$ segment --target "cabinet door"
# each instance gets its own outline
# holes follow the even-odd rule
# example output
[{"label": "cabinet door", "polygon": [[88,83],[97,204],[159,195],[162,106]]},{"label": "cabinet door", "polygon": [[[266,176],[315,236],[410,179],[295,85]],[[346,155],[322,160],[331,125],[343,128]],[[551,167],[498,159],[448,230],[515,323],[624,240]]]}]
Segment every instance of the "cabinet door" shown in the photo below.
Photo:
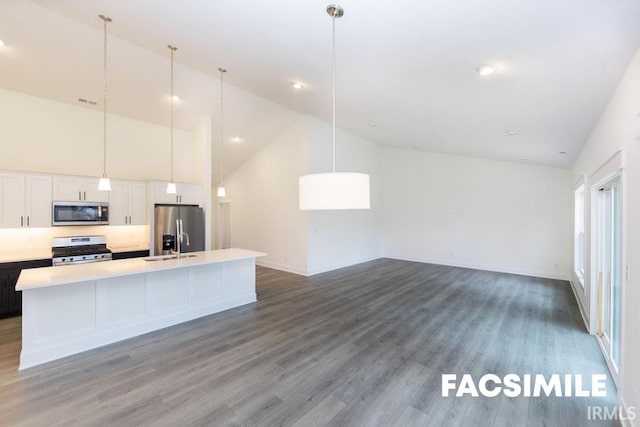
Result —
[{"label": "cabinet door", "polygon": [[9,279],[8,275],[4,272],[0,270],[0,315],[8,314],[9,310],[9,297],[8,290],[9,288],[8,283]]},{"label": "cabinet door", "polygon": [[143,183],[130,183],[128,186],[128,214],[130,218],[130,225],[142,225],[146,224],[146,185]]},{"label": "cabinet door", "polygon": [[51,223],[52,205],[51,207],[52,197],[52,180],[51,176],[43,175],[26,175],[26,211],[27,221],[26,225],[30,227],[51,227]]},{"label": "cabinet door", "polygon": [[196,205],[200,205],[201,201],[201,186],[197,184],[178,184],[178,192],[180,196],[179,201],[181,204]]},{"label": "cabinet door", "polygon": [[128,199],[128,184],[127,182],[111,180],[111,191],[109,197],[109,225],[124,225],[128,223],[128,209],[127,205]]},{"label": "cabinet door", "polygon": [[76,177],[58,176],[53,176],[53,200],[60,201],[79,201],[84,200],[83,187],[83,182],[81,178]]},{"label": "cabinet door", "polygon": [[23,174],[3,173],[0,176],[0,227],[9,228],[21,227],[26,225],[25,210],[25,178]]},{"label": "cabinet door", "polygon": [[[177,204],[179,196],[176,194],[167,194],[166,192],[167,182],[157,182],[153,184],[153,202],[163,204]],[[178,191],[179,189],[179,183],[178,186]]]},{"label": "cabinet door", "polygon": [[83,196],[85,201],[96,202],[109,202],[109,191],[104,191],[98,190],[98,184],[99,180],[96,178],[82,178],[82,184]]}]

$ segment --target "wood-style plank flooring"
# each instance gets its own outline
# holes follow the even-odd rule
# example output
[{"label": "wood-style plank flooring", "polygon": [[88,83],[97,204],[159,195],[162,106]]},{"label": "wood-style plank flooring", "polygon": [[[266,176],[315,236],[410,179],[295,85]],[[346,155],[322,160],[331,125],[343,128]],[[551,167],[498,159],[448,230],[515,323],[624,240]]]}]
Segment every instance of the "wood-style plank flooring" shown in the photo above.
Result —
[{"label": "wood-style plank flooring", "polygon": [[546,374],[582,373],[585,377],[608,372],[594,338],[586,334],[568,282],[386,259],[382,259],[308,278],[265,268],[257,267],[258,303],[224,312],[22,371],[17,371],[20,343],[20,318],[0,320],[0,426],[142,426],[151,425],[174,426],[206,425],[215,426],[553,426],[616,425],[610,422],[592,422],[587,419],[587,405],[617,405],[612,379],[608,377],[608,398],[505,398],[441,397],[441,373],[472,374],[476,378],[486,373]]}]

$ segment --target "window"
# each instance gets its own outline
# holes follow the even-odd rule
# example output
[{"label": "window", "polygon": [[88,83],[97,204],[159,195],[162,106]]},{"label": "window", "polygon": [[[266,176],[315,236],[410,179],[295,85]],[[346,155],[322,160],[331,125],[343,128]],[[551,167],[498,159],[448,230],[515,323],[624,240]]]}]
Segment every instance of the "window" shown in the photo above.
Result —
[{"label": "window", "polygon": [[620,336],[622,265],[622,192],[621,181],[618,176],[599,188],[596,202],[598,215],[596,219],[597,241],[597,262],[596,269],[598,276],[598,332],[603,344],[605,356],[610,365],[614,379],[619,372],[618,369],[620,357]]},{"label": "window", "polygon": [[575,273],[578,278],[580,285],[584,288],[585,266],[585,187],[583,182],[574,192],[574,265]]}]

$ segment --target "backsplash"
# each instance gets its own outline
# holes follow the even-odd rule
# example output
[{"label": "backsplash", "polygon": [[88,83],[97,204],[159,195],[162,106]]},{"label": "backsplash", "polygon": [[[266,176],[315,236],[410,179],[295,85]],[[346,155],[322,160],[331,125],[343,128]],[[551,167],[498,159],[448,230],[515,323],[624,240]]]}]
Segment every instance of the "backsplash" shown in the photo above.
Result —
[{"label": "backsplash", "polygon": [[103,235],[107,237],[108,247],[115,251],[125,250],[147,249],[149,244],[149,228],[146,224],[139,226],[79,226],[35,228],[0,229],[0,259],[5,259],[29,257],[46,258],[50,257],[51,242],[54,237],[61,237],[91,235]]}]

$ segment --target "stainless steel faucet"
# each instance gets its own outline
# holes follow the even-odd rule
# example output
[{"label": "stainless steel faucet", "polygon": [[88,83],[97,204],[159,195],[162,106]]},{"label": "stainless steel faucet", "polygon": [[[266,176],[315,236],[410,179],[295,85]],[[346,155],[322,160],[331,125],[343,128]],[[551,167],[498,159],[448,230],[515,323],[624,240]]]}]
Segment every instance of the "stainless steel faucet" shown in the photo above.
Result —
[{"label": "stainless steel faucet", "polygon": [[190,242],[189,235],[183,231],[183,227],[182,220],[177,218],[176,223],[176,241],[177,255],[178,259],[181,258],[181,248],[182,244],[181,243],[183,238],[186,237],[186,245],[190,247]]}]

